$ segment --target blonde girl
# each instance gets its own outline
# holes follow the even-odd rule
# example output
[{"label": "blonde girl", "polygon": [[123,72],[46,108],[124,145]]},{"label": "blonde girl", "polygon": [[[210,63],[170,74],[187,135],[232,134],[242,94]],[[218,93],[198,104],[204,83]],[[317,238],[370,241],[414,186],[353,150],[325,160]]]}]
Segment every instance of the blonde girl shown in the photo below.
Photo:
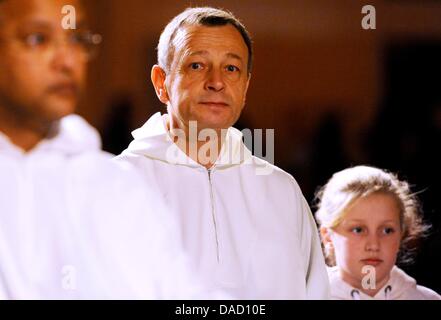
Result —
[{"label": "blonde girl", "polygon": [[407,182],[399,180],[396,175],[376,168],[365,166],[358,166],[335,173],[329,181],[317,194],[318,203],[316,217],[319,224],[321,237],[328,265],[328,270],[331,286],[331,298],[339,299],[441,299],[439,295],[430,289],[417,285],[416,281],[396,266],[397,258],[408,261],[418,239],[427,231],[428,227],[424,225],[419,215],[417,198],[411,192]]}]

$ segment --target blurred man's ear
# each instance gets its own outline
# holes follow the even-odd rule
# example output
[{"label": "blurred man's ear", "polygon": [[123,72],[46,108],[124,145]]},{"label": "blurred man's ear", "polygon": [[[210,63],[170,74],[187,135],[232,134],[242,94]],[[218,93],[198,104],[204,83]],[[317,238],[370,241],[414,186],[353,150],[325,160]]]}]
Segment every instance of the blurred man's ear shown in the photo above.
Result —
[{"label": "blurred man's ear", "polygon": [[246,99],[249,86],[251,77],[251,73],[250,75],[249,73],[246,85],[245,92],[242,103],[242,111],[244,108],[246,103]]},{"label": "blurred man's ear", "polygon": [[245,93],[249,92],[248,91],[249,86],[251,78],[251,74],[249,74],[248,77],[246,85],[246,89]]},{"label": "blurred man's ear", "polygon": [[166,75],[165,71],[158,65],[154,65],[152,68],[151,73],[151,80],[153,85],[155,89],[155,91],[159,99],[162,103],[166,104],[169,102],[169,98],[167,90],[165,85]]}]

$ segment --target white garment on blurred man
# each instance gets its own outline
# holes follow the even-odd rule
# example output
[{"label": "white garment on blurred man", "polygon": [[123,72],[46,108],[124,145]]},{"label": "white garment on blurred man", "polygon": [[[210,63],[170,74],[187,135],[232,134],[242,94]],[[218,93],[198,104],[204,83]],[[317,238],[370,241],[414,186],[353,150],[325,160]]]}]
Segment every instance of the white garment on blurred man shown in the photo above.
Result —
[{"label": "white garment on blurred man", "polygon": [[[179,238],[168,219],[159,199],[149,199],[150,189],[132,173],[128,167],[121,168],[110,160],[108,155],[101,151],[97,132],[79,117],[73,115],[86,83],[87,64],[93,55],[94,38],[86,23],[85,14],[80,0],[1,0],[0,5],[0,297],[10,299],[178,298],[193,298],[193,282],[174,239]],[[77,29],[64,29],[61,23],[63,7],[68,4],[75,7]]]},{"label": "white garment on blurred man", "polygon": [[0,132],[0,298],[13,299],[46,299],[145,298],[149,299],[168,298],[190,298],[193,293],[187,271],[180,264],[184,258],[179,256],[179,247],[173,245],[173,237],[179,238],[167,221],[166,212],[159,201],[148,197],[150,193],[146,187],[128,168],[123,168],[108,160],[109,156],[100,150],[100,144],[97,132],[78,116],[72,115],[62,119],[53,138],[43,140],[30,153],[25,153]]}]

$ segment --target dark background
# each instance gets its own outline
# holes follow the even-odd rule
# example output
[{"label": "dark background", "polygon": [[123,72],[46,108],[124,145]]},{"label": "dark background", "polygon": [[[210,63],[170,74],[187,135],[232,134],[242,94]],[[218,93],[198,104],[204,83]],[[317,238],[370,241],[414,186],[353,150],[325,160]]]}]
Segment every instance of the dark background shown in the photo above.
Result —
[{"label": "dark background", "polygon": [[[334,172],[353,165],[368,164],[392,170],[411,183],[421,199],[425,219],[433,225],[431,235],[422,244],[414,264],[403,267],[420,283],[441,293],[441,248],[440,187],[441,77],[441,1],[371,1],[367,2],[351,0],[327,1],[323,0],[277,1],[188,1],[96,0],[86,2],[94,29],[104,36],[99,56],[91,65],[88,94],[78,112],[99,129],[102,135],[105,149],[114,153],[120,153],[131,140],[130,132],[141,125],[154,113],[163,109],[156,97],[150,82],[150,69],[156,60],[155,48],[162,30],[171,18],[190,5],[209,5],[225,8],[236,14],[248,28],[255,42],[255,65],[245,110],[237,126],[241,128],[275,128],[275,164],[289,172],[297,179],[306,197],[311,204],[317,187],[324,184]],[[366,4],[374,5],[377,13],[377,29],[366,31],[361,28],[361,7]]]}]

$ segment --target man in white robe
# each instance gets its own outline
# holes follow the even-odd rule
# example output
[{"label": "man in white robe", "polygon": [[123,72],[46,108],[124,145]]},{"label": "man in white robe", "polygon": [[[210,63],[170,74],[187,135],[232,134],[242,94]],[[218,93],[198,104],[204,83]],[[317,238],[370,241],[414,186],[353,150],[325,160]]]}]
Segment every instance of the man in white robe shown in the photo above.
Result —
[{"label": "man in white robe", "polygon": [[241,133],[232,127],[239,117],[243,108],[251,74],[252,48],[250,37],[242,24],[231,13],[211,8],[192,8],[173,18],[162,33],[158,47],[158,64],[152,68],[151,77],[159,100],[167,106],[167,115],[155,114],[144,126],[133,133],[134,141],[116,160],[135,165],[148,183],[154,187],[158,197],[163,198],[179,222],[185,252],[189,255],[206,284],[214,288],[225,290],[238,299],[328,299],[329,287],[323,255],[314,219],[297,183],[292,176],[267,162],[254,157],[243,143]]},{"label": "man in white robe", "polygon": [[[131,299],[194,298],[201,294],[180,250],[173,238],[179,237],[160,199],[152,197],[148,187],[127,165],[118,165],[110,160],[110,155],[102,152],[98,133],[80,117],[73,114],[85,82],[87,63],[90,57],[93,37],[84,25],[84,13],[79,0],[0,0],[0,299]],[[78,29],[66,30],[61,25],[62,9],[67,3],[75,8]]]}]

